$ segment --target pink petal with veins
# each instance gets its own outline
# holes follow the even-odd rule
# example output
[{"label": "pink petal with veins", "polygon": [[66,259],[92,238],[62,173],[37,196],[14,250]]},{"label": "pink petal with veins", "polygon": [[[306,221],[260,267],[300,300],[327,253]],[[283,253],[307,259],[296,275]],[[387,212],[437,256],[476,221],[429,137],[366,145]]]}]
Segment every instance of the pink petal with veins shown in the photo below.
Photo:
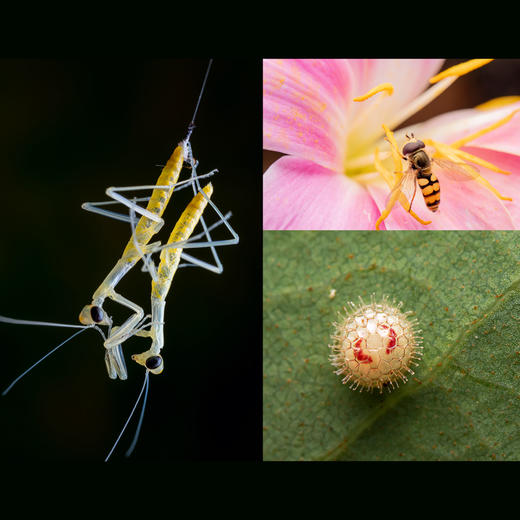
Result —
[{"label": "pink petal with veins", "polygon": [[[481,175],[485,177],[502,195],[512,198],[512,201],[503,201],[503,204],[510,214],[515,224],[514,230],[520,226],[520,155],[516,155],[488,149],[476,147],[463,147],[464,150],[485,160],[492,163],[505,171],[510,171],[512,175],[506,175],[494,172],[485,168],[478,166]],[[513,229],[511,228],[496,228],[499,229]]]},{"label": "pink petal with veins", "polygon": [[448,181],[440,172],[438,173],[441,189],[441,202],[438,213],[433,214],[431,229],[473,230],[498,229],[515,229],[514,223],[509,212],[502,201],[497,198],[494,194],[475,181],[458,182],[454,181]]},{"label": "pink petal with veins", "polygon": [[[472,146],[494,150],[511,154],[520,155],[520,113],[516,113],[510,121],[490,132],[481,136],[467,144]],[[489,120],[489,124],[499,120],[508,115],[515,109],[520,109],[520,103],[514,103],[516,104],[496,110],[494,114],[490,114]],[[483,120],[481,123],[484,128],[487,121]]]},{"label": "pink petal with veins", "polygon": [[264,175],[264,190],[263,225],[265,230],[295,230],[312,229],[317,230],[332,229],[373,229],[379,212],[369,193],[358,183],[345,176],[304,159],[286,156],[273,163]]},{"label": "pink petal with veins", "polygon": [[[430,87],[429,79],[438,72],[445,60],[439,59],[375,59],[369,60],[371,67],[364,73],[364,80],[355,92],[356,96],[364,94],[372,88],[383,83],[392,83],[395,92],[377,105],[377,110],[369,111],[371,104],[376,103],[383,94],[378,94],[371,99],[363,102],[354,102],[357,111],[368,113],[364,118],[360,127],[356,131],[367,137],[381,135],[381,123],[388,123],[395,118],[398,113],[409,105],[417,96]],[[353,112],[354,117],[359,112]]]},{"label": "pink petal with veins", "polygon": [[[462,182],[451,182],[443,179],[442,172],[438,175],[441,182],[441,203],[439,216],[435,215],[428,229],[516,229],[520,212],[520,112],[502,126],[470,142],[462,150],[488,161],[505,170],[513,172],[509,176],[497,173],[478,165],[479,172],[485,178],[503,195],[513,198],[512,202],[500,200],[488,190],[474,181]],[[520,107],[520,103],[516,103],[497,109],[484,111],[473,109],[456,111],[441,115],[426,122],[403,129],[396,134],[399,143],[402,139],[403,134],[412,131],[418,137],[429,138],[446,143],[450,143],[479,131],[507,116]],[[396,218],[395,222],[388,217],[387,228],[402,224],[402,219]],[[414,202],[414,210],[424,219],[424,214],[418,211]],[[408,217],[404,211],[402,218]]]},{"label": "pink petal with veins", "polygon": [[[397,229],[416,230],[473,230],[496,229],[515,229],[515,225],[507,202],[499,200],[495,195],[473,180],[461,182],[446,179],[446,174],[441,171],[436,170],[440,181],[441,201],[438,211],[434,213],[427,208],[422,195],[418,187],[412,206],[413,211],[422,219],[431,223],[423,226],[404,210],[399,204],[395,205],[389,216],[385,219],[386,229],[393,230]],[[389,190],[385,183],[380,182],[369,184],[369,191],[381,211],[384,209]],[[492,182],[487,170],[482,174],[500,191],[495,179]]]},{"label": "pink petal with veins", "polygon": [[[492,110],[481,110],[473,109],[459,110],[446,113],[419,124],[413,125],[399,131],[399,137],[407,133],[414,132],[416,136],[420,136],[449,144],[472,134],[489,126],[510,114],[515,110],[520,109],[520,103],[516,103]],[[511,120],[500,127],[468,143],[468,145],[495,149],[503,152],[520,154],[520,113],[517,113]]]},{"label": "pink petal with veins", "polygon": [[263,100],[264,148],[308,159],[325,167],[340,170],[343,160],[343,143],[347,128],[347,99],[353,98],[352,87],[355,81],[355,67],[348,67],[345,60],[314,60],[264,60],[264,91]]},{"label": "pink petal with veins", "polygon": [[264,148],[308,159],[325,167],[342,171],[346,154],[347,138],[357,115],[367,110],[372,101],[356,103],[353,98],[365,93],[378,84],[391,81],[396,89],[395,94],[380,104],[381,110],[371,116],[376,118],[372,124],[369,116],[363,123],[358,140],[363,141],[363,132],[367,131],[367,124],[380,133],[380,126],[387,116],[406,104],[425,88],[429,77],[439,69],[443,60],[378,60],[334,59],[278,60],[264,60],[264,91],[263,98]]}]

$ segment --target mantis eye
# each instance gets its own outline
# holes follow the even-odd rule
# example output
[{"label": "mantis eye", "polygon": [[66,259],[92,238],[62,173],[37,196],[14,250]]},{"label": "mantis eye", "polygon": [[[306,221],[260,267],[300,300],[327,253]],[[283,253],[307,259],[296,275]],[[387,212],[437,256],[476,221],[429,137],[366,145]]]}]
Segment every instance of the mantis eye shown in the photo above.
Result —
[{"label": "mantis eye", "polygon": [[155,370],[162,366],[163,361],[161,356],[157,355],[158,356],[152,356],[147,359],[145,363],[145,366],[150,370]]},{"label": "mantis eye", "polygon": [[82,310],[79,317],[79,321],[83,324],[86,325],[98,324],[102,323],[107,324],[107,319],[104,311],[101,306],[91,305],[86,305]]},{"label": "mantis eye", "polygon": [[103,321],[104,315],[104,313],[101,307],[96,306],[92,306],[90,311],[92,319],[95,323],[99,323]]}]

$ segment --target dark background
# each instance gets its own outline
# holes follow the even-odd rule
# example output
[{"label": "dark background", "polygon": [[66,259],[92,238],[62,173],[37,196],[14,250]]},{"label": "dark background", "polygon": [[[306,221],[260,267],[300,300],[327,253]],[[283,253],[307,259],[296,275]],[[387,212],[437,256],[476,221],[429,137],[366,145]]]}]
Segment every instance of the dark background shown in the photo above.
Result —
[{"label": "dark background", "polygon": [[[443,113],[464,108],[472,108],[478,105],[496,97],[516,95],[520,95],[520,59],[498,59],[458,79],[452,85],[430,104],[415,114],[401,125],[402,127],[427,120]],[[267,169],[273,162],[283,154],[270,151],[264,151],[263,160],[263,172]],[[446,60],[441,70],[444,70],[452,66],[468,60],[451,58]]]},{"label": "dark background", "polygon": [[[129,225],[81,210],[81,202],[106,200],[106,187],[153,184],[177,143],[185,137],[209,60],[135,60],[91,60],[0,60],[1,147],[0,164],[2,211],[0,250],[0,314],[15,318],[76,324],[79,312],[122,253],[130,234]],[[150,377],[150,390],[141,436],[131,460],[257,460],[261,458],[261,183],[258,174],[261,144],[261,68],[259,60],[214,60],[191,139],[200,174],[218,168],[212,199],[223,213],[233,211],[231,223],[240,236],[240,245],[219,248],[224,271],[220,276],[195,267],[178,270],[167,299],[163,374]],[[126,382],[107,378],[101,337],[90,329],[72,340],[22,379],[0,402],[2,460],[84,460],[103,461],[132,409],[143,382],[144,369],[130,360],[130,354],[149,349],[150,339],[132,337],[124,346],[129,374]],[[75,331],[71,329],[0,324],[1,366],[0,385],[4,388],[25,369]],[[149,310],[150,278],[137,266],[118,284],[117,291]],[[167,223],[157,238],[164,242],[190,196],[188,189],[174,196],[164,216]],[[123,460],[138,421],[135,416],[111,460]],[[120,323],[128,314],[107,300],[105,307]],[[224,238],[229,236],[223,231],[214,235]],[[216,214],[206,219],[214,223]]]}]

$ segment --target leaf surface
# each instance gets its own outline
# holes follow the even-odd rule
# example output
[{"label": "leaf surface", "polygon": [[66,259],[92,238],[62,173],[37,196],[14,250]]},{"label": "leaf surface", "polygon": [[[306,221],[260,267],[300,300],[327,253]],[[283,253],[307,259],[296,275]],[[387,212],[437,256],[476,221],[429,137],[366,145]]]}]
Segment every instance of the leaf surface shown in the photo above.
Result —
[{"label": "leaf surface", "polygon": [[[378,233],[371,231],[282,232],[264,231],[264,460],[520,460],[520,275],[520,243],[515,232],[443,232],[399,231]],[[332,324],[347,301],[369,300],[372,293],[378,301],[383,295],[404,303],[402,309],[414,311],[424,338],[423,359],[408,382],[391,393],[354,392],[341,382],[328,360]]]}]

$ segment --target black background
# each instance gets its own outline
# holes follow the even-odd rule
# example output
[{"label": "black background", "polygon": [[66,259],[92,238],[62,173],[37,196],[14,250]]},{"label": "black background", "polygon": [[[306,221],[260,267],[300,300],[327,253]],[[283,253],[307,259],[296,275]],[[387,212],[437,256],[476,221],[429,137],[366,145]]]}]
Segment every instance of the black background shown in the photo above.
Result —
[{"label": "black background", "polygon": [[[1,154],[0,314],[21,319],[77,323],[78,313],[119,257],[129,237],[129,225],[81,210],[81,202],[106,200],[106,187],[153,184],[178,141],[184,138],[196,104],[208,60],[97,59],[93,60],[0,60]],[[231,223],[240,236],[240,245],[219,248],[225,272],[221,276],[196,268],[181,269],[176,273],[167,301],[163,374],[150,377],[150,390],[141,437],[130,460],[257,460],[261,458],[261,213],[261,68],[259,60],[214,60],[191,139],[200,174],[218,167],[212,199],[222,212],[233,211]],[[149,348],[149,339],[133,338],[124,344],[129,376],[126,382],[107,378],[101,337],[90,329],[72,340],[22,379],[0,402],[2,460],[103,460],[119,433],[142,386],[144,369],[130,360],[130,354]],[[72,333],[72,329],[1,324],[0,328],[1,368],[0,383],[4,389],[17,375]],[[149,309],[150,279],[137,265],[118,285],[118,292]],[[173,198],[164,216],[167,222],[157,239],[165,240],[189,197],[188,189]],[[136,427],[135,417],[111,460],[120,462]],[[107,301],[105,308],[120,322],[128,315]]]}]

